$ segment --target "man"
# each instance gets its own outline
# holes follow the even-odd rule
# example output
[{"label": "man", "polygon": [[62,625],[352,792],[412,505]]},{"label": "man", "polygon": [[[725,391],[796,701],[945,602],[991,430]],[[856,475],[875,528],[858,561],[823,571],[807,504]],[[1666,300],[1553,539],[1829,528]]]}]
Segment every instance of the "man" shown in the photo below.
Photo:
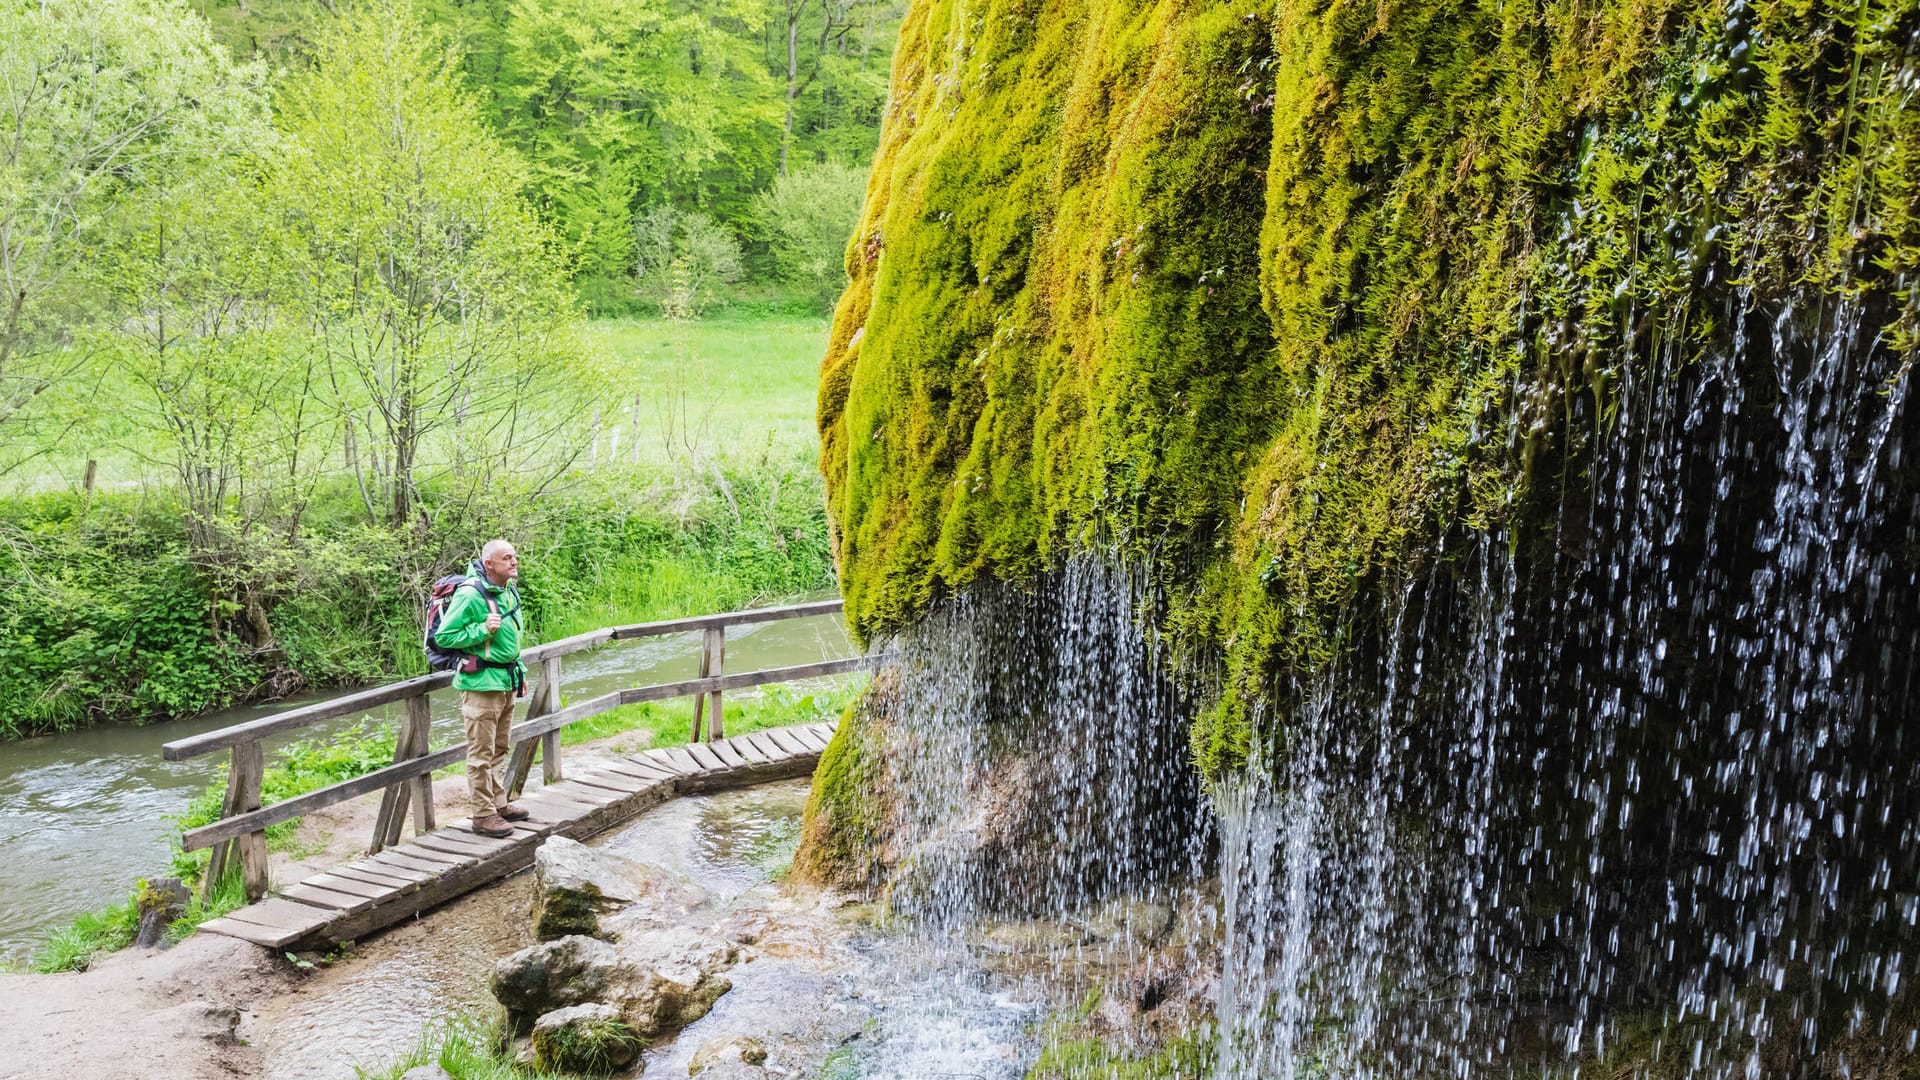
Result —
[{"label": "man", "polygon": [[524,694],[525,672],[520,660],[520,601],[513,583],[517,575],[517,555],[511,543],[497,538],[484,544],[478,564],[469,570],[474,582],[455,589],[433,639],[444,649],[467,655],[455,669],[453,685],[460,693],[467,740],[467,775],[472,805],[472,832],[483,836],[508,837],[513,833],[511,822],[528,818],[528,812],[508,802],[503,785],[515,696]]}]

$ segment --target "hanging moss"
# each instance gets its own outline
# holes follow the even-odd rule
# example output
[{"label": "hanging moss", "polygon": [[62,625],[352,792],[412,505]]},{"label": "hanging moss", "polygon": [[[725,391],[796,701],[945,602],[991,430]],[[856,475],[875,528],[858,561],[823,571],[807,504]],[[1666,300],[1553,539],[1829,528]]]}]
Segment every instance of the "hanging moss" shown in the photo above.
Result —
[{"label": "hanging moss", "polygon": [[880,149],[824,367],[819,422],[848,619],[863,637],[897,626],[981,573],[1021,579],[1079,545],[1114,545],[1164,576],[1171,599],[1162,626],[1185,656],[1224,656],[1226,693],[1195,725],[1196,757],[1211,771],[1245,760],[1255,713],[1339,654],[1357,600],[1419,567],[1441,526],[1510,527],[1521,543],[1551,536],[1536,490],[1579,484],[1579,408],[1605,418],[1622,369],[1663,348],[1685,357],[1725,345],[1725,293],[1848,295],[1864,306],[1888,347],[1913,355],[1920,333],[1912,282],[1920,261],[1920,110],[1913,107],[1920,0],[1728,0],[1697,6],[1654,0],[1244,3],[1232,0],[917,0],[905,22]]}]

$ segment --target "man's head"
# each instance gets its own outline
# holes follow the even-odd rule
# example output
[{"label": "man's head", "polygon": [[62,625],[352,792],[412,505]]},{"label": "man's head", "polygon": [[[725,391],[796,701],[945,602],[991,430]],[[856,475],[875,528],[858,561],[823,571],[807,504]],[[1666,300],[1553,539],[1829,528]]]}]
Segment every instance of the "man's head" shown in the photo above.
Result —
[{"label": "man's head", "polygon": [[512,544],[504,539],[493,539],[484,544],[481,553],[481,565],[489,580],[496,586],[504,586],[517,576],[517,554]]}]

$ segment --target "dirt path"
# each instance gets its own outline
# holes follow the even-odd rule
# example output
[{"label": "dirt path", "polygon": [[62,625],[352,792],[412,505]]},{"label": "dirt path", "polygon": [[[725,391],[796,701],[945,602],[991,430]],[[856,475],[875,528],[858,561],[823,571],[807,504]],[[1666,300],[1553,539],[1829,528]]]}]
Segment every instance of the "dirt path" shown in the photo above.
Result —
[{"label": "dirt path", "polygon": [[35,1077],[92,1078],[160,1077],[205,1080],[260,1076],[258,1055],[234,1036],[244,1010],[292,985],[291,968],[254,945],[210,935],[196,935],[171,950],[127,950],[103,959],[85,973],[0,976],[0,1029],[7,1033],[7,1052],[0,1056],[0,1079]]}]

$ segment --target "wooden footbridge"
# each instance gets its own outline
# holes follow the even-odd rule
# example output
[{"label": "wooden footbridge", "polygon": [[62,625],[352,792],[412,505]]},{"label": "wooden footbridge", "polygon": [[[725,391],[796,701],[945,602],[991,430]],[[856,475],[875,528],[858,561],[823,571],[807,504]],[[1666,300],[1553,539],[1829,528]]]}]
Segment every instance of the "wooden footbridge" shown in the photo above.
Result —
[{"label": "wooden footbridge", "polygon": [[[436,827],[430,774],[465,758],[464,743],[429,751],[429,693],[451,685],[451,673],[438,673],[351,694],[164,744],[164,758],[176,761],[226,749],[232,756],[221,819],[183,834],[184,850],[214,849],[205,877],[208,890],[236,865],[252,903],[199,928],[276,948],[313,949],[361,937],[525,868],[542,838],[556,834],[581,839],[606,830],[673,796],[808,775],[834,730],[831,723],[771,729],[729,738],[724,735],[721,700],[727,691],[868,669],[873,660],[859,657],[724,675],[725,631],[732,627],[839,612],[839,600],[600,629],[525,650],[522,655],[534,677],[525,719],[513,727],[508,791],[532,817],[516,824],[512,837],[492,839],[471,832],[467,818]],[[262,808],[263,739],[395,702],[405,705],[391,766]],[[265,828],[375,791],[384,793],[366,856],[275,890],[269,879]],[[561,657],[615,641],[695,632],[704,638],[698,679],[623,689],[563,707]],[[652,749],[564,775],[558,733],[566,726],[620,705],[695,697],[692,739],[685,747]],[[538,748],[544,786],[521,796]],[[401,840],[410,816],[415,836]]]}]

